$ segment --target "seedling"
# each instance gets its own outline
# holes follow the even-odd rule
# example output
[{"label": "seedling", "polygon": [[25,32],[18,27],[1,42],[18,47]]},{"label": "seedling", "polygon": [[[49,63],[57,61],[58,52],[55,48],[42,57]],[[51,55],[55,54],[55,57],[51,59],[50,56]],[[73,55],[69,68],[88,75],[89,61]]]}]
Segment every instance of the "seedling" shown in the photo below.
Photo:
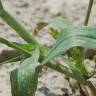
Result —
[{"label": "seedling", "polygon": [[[20,61],[22,61],[22,63],[19,68],[17,68],[11,72],[10,77],[11,84],[12,96],[35,96],[35,92],[37,87],[38,81],[38,75],[41,71],[44,66],[50,67],[51,68],[61,73],[66,75],[66,76],[74,78],[78,82],[82,85],[84,86],[88,86],[90,89],[92,93],[92,96],[96,96],[96,89],[95,87],[89,79],[93,77],[96,73],[96,68],[95,68],[90,72],[87,70],[84,64],[84,50],[85,48],[96,49],[96,28],[94,27],[87,26],[89,19],[91,11],[92,6],[93,4],[93,0],[90,0],[87,14],[84,26],[74,27],[71,23],[66,20],[62,19],[53,19],[47,22],[39,22],[34,30],[34,35],[38,34],[39,31],[48,25],[54,25],[50,28],[49,29],[49,33],[56,41],[51,48],[49,48],[38,43],[39,42],[35,40],[33,35],[32,35],[11,15],[3,8],[1,0],[0,1],[0,15],[3,20],[16,31],[16,32],[21,38],[25,40],[26,41],[22,44],[23,43],[12,42],[0,37],[0,42],[19,51],[22,54],[13,58],[12,58],[9,60],[8,61],[6,57],[4,61],[0,62],[3,63],[10,63]],[[69,58],[63,59],[64,63],[65,64],[62,64],[55,62],[54,58],[58,57],[63,58],[64,56],[65,55]]]}]

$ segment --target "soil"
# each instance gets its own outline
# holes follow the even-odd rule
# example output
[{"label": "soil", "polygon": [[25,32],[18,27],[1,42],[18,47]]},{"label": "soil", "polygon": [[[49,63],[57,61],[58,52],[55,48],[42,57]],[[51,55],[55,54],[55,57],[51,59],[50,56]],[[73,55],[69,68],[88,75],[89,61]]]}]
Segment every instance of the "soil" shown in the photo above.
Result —
[{"label": "soil", "polygon": [[[43,20],[47,20],[46,21],[53,18],[61,17],[65,19],[67,19],[73,23],[75,27],[76,26],[83,25],[84,23],[85,16],[88,5],[89,0],[59,0],[61,1],[55,0],[14,0],[2,0],[5,8],[20,22],[22,22],[30,32],[32,32],[32,30],[36,23]],[[59,73],[48,68],[46,70],[46,67],[40,75],[38,88],[36,94],[36,96],[85,96],[84,94],[80,94],[82,93],[76,81],[65,76]],[[0,65],[0,96],[13,96],[11,95],[10,78],[10,71],[19,66],[19,63],[16,63],[12,64]],[[5,38],[11,41],[21,42],[25,42],[16,34],[15,35],[15,31],[8,26],[1,18],[0,21],[0,36]],[[51,39],[50,40],[49,36],[44,33],[38,37],[41,39],[39,41],[43,44],[52,44],[50,43],[55,41]],[[96,5],[94,4],[92,11],[92,12],[89,25],[95,25],[96,23]],[[13,49],[6,47],[8,46],[0,45],[0,53],[6,49],[11,50]],[[93,61],[87,60],[86,60],[88,67],[90,64],[93,65]],[[90,68],[89,70],[91,70]]]}]

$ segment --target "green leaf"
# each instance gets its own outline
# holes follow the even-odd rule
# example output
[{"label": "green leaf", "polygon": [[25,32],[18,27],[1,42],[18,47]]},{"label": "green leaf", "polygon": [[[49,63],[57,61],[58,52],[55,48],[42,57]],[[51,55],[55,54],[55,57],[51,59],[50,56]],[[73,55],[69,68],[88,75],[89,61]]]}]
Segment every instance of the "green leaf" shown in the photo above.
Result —
[{"label": "green leaf", "polygon": [[24,49],[29,50],[33,50],[37,48],[37,47],[41,47],[37,44],[27,43],[23,44],[25,43],[22,44],[22,43],[11,42],[14,44],[23,48]]},{"label": "green leaf", "polygon": [[55,45],[53,47],[49,52],[44,61],[43,62],[43,63],[47,63],[51,60],[55,58],[57,56],[64,53],[70,49],[74,47],[79,47],[90,48],[95,49],[96,47],[96,28],[92,27],[88,27],[84,26],[79,28],[74,28],[70,27],[72,28],[67,28],[61,31],[61,32],[57,40]]},{"label": "green leaf", "polygon": [[22,48],[23,49],[24,49],[30,52],[31,51],[37,48],[41,49],[40,50],[43,54],[47,52],[47,51],[50,49],[39,44],[31,44],[33,43],[22,44],[14,42],[11,42],[14,44]]},{"label": "green leaf", "polygon": [[[37,44],[28,43],[26,44],[22,44],[14,42],[11,42],[1,37],[0,38],[0,43],[4,44],[17,50],[24,54],[26,56],[24,58],[31,56],[30,50],[32,52],[34,49],[39,48],[40,48],[40,50],[42,54],[42,55],[46,55],[45,54],[49,49],[46,47],[41,46],[43,45]],[[14,62],[18,61],[24,57],[21,56],[19,57],[13,58],[9,60],[7,59],[9,58],[5,58],[5,62],[3,59],[3,62],[0,62],[1,63],[8,63],[6,62],[10,63],[8,62]],[[9,55],[10,55],[10,54],[9,53]],[[42,59],[42,56],[41,57]],[[7,60],[9,61],[6,61]]]},{"label": "green leaf", "polygon": [[23,53],[28,54],[26,55],[31,55],[31,53],[27,50],[23,48],[15,43],[9,41],[1,37],[0,38],[0,43],[4,44],[8,46],[16,49]]},{"label": "green leaf", "polygon": [[[95,49],[96,47],[96,28],[92,27],[84,26],[83,27],[77,28],[65,28],[62,30],[61,31],[59,36],[56,42],[53,47],[49,52],[42,63],[45,64],[49,62],[49,61],[53,59],[57,56],[66,53],[64,52],[71,50],[69,51],[73,52],[71,51],[75,52],[73,53],[72,54],[74,58],[72,58],[76,60],[78,59],[78,61],[81,57],[79,50],[78,51],[77,48],[90,48]],[[83,62],[80,62],[76,61],[74,65],[73,63],[75,62],[72,63],[71,61],[72,66],[70,66],[70,70],[73,72],[73,76],[75,73],[75,79],[80,80],[83,82],[84,81],[88,79],[88,73],[86,69],[85,70],[85,66],[83,66]],[[75,50],[73,51],[73,50],[75,47],[76,49],[77,50]],[[78,72],[78,77],[76,76],[77,74]],[[79,55],[79,58],[77,58],[78,57]],[[76,56],[77,54],[77,57]]]},{"label": "green leaf", "polygon": [[47,50],[48,52],[48,48],[44,47],[43,46],[39,44],[35,44],[31,43],[23,44],[18,43],[9,41],[1,37],[0,38],[0,43],[4,44],[17,50],[18,50],[23,53],[29,56],[32,54],[29,52],[37,48],[40,48],[41,51],[45,53]]},{"label": "green leaf", "polygon": [[11,84],[12,96],[35,96],[35,92],[37,88],[38,78],[39,72],[40,70],[38,62],[39,56],[39,50],[35,50],[32,56],[25,60],[24,61],[20,66],[21,67],[17,68],[11,72],[10,78],[11,82]]}]

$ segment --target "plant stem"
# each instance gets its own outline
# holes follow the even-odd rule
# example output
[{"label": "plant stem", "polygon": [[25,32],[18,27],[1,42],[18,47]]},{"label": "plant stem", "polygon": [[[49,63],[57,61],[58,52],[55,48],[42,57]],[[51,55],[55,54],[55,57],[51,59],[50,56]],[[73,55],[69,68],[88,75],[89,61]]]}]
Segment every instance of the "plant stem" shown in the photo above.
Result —
[{"label": "plant stem", "polygon": [[[93,5],[93,1],[95,0],[90,0],[89,3],[88,10],[86,14],[85,22],[84,25],[87,26],[89,21],[90,16],[92,7]],[[83,47],[81,50],[82,54],[82,57],[85,58],[84,49]]]},{"label": "plant stem", "polygon": [[70,72],[68,72],[68,68],[67,70],[63,65],[59,64],[54,64],[50,62],[45,65],[50,68],[55,70],[56,71],[66,75],[72,77],[70,78],[75,78],[73,74]]},{"label": "plant stem", "polygon": [[[84,25],[87,26],[88,24],[91,12],[94,0],[90,0],[89,3],[88,10],[86,16]],[[92,95],[92,96],[96,96],[96,89],[93,84],[89,81],[88,82],[86,81],[87,82],[87,86],[90,88]],[[84,48],[81,49],[82,57],[85,57],[84,50]]]},{"label": "plant stem", "polygon": [[87,13],[85,20],[84,26],[85,25],[86,26],[88,24],[91,12],[92,7],[93,5],[93,1],[95,0],[90,0]]},{"label": "plant stem", "polygon": [[[93,1],[95,0],[90,0],[89,3],[88,10],[86,16],[84,25],[87,26],[89,21],[90,16],[92,7],[93,5]],[[84,50],[84,48],[80,48],[80,50],[82,54],[82,62],[80,63],[82,63],[85,57]],[[87,73],[86,67],[85,70]]]},{"label": "plant stem", "polygon": [[[89,25],[88,24],[91,12],[94,0],[90,0],[87,13],[85,21],[85,26]],[[90,89],[92,93],[93,96],[96,96],[96,89],[93,84],[89,81],[88,80],[87,85]]]},{"label": "plant stem", "polygon": [[26,28],[22,26],[24,25],[22,25],[10,14],[5,10],[4,9],[2,10],[0,15],[3,20],[16,31],[19,35],[20,36],[26,41],[29,43],[35,43],[35,41],[32,37],[30,33],[25,29]]}]

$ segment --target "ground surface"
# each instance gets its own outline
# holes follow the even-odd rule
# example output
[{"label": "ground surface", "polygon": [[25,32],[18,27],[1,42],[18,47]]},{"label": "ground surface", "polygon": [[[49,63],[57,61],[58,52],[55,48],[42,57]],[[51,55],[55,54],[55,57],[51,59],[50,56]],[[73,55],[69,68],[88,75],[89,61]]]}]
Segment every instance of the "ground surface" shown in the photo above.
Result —
[{"label": "ground surface", "polygon": [[[88,5],[88,1],[90,0],[14,0],[2,0],[6,9],[12,14],[21,22],[25,25],[27,29],[31,32],[32,28],[35,24],[41,20],[47,20],[51,18],[60,17],[67,19],[77,26],[78,25],[83,25],[86,11]],[[61,74],[51,70],[52,69],[48,69],[45,73],[45,70],[41,75],[39,80],[39,84],[38,89],[36,93],[36,96],[82,96],[80,93],[80,91],[75,81],[73,80],[71,80],[71,85],[64,75],[61,75]],[[1,65],[0,68],[0,96],[11,96],[10,86],[9,75],[11,70],[17,66],[19,65],[17,64],[13,65],[9,64],[5,65]],[[22,42],[24,41],[20,39],[17,34],[14,34],[14,31],[4,22],[0,18],[0,36],[2,36],[10,40],[15,41]],[[91,17],[90,21],[90,25],[96,23],[96,6],[94,3],[94,8],[93,8]],[[50,44],[50,42],[51,42],[46,34],[43,35],[45,36],[40,36],[43,38],[39,40],[43,42],[43,43],[47,43]],[[3,50],[7,48],[7,47],[2,45],[1,47],[0,45],[0,52]],[[74,87],[74,91],[73,89],[72,87]]]}]

